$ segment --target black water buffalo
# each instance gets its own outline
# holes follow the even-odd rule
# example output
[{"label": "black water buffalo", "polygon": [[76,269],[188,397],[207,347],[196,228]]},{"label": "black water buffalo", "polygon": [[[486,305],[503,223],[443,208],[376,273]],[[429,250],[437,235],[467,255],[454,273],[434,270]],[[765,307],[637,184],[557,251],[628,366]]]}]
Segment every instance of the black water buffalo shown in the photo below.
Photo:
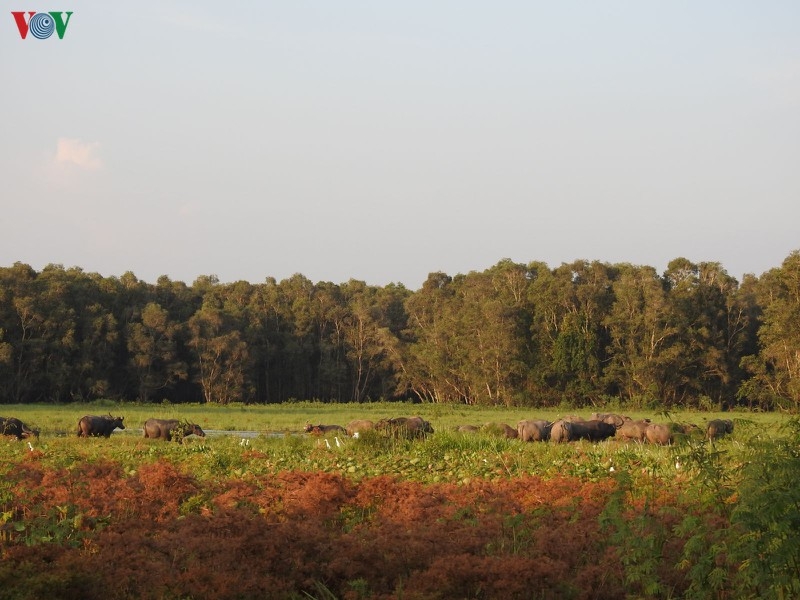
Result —
[{"label": "black water buffalo", "polygon": [[176,419],[171,419],[167,420],[151,418],[146,421],[143,428],[144,438],[159,439],[166,441],[182,441],[185,436],[192,435],[196,435],[200,437],[205,437],[205,433],[199,425],[185,421],[180,421]]},{"label": "black water buffalo", "polygon": [[309,422],[306,425],[304,429],[305,433],[310,433],[314,435],[324,435],[331,432],[340,433],[347,433],[347,430],[343,427],[339,425],[321,425],[323,424],[314,425]]},{"label": "black water buffalo", "polygon": [[616,435],[617,429],[613,424],[598,420],[591,420],[580,422],[572,422],[569,435],[569,440],[574,441],[584,439],[594,442],[602,441]]},{"label": "black water buffalo", "polygon": [[20,420],[13,417],[0,417],[0,435],[14,436],[18,441],[33,436],[37,438],[39,437],[39,430],[31,429]]},{"label": "black water buffalo", "polygon": [[110,415],[103,416],[87,415],[79,419],[77,433],[78,437],[104,437],[109,438],[114,429],[118,428],[124,430],[125,428],[123,421],[124,417],[115,417]]},{"label": "black water buffalo", "polygon": [[413,417],[400,417],[380,420],[375,426],[376,430],[386,433],[392,437],[405,438],[421,438],[428,434],[435,433],[430,423],[418,416]]},{"label": "black water buffalo", "polygon": [[707,437],[709,440],[713,440],[733,432],[734,426],[733,421],[728,419],[715,419],[710,421],[707,426]]}]

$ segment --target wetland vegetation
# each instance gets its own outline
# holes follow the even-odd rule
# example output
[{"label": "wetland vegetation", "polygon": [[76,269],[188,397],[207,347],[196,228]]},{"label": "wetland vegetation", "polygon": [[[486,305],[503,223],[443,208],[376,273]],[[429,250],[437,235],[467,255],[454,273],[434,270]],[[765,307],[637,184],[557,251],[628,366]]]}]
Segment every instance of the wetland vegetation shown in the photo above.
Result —
[{"label": "wetland vegetation", "polygon": [[[295,403],[278,406],[139,405],[104,402],[78,406],[16,406],[16,415],[42,430],[39,439],[0,441],[0,531],[2,542],[0,585],[4,598],[498,598],[783,598],[800,592],[796,546],[800,428],[796,419],[772,413],[725,413],[736,422],[733,434],[710,444],[699,434],[681,436],[669,447],[615,441],[557,444],[507,439],[490,432],[459,433],[454,428],[462,423],[510,422],[535,416],[554,419],[559,413],[402,403],[350,404]],[[432,422],[436,433],[419,440],[398,439],[368,432],[357,439],[337,435],[313,436],[301,433],[305,422],[345,423],[349,418],[379,418],[418,413]],[[251,439],[233,434],[186,438],[182,444],[144,439],[136,428],[149,416],[187,418],[209,429],[262,432]],[[106,438],[79,439],[72,430],[83,413],[124,415],[129,427]],[[703,424],[716,413],[637,413],[658,421]]]}]

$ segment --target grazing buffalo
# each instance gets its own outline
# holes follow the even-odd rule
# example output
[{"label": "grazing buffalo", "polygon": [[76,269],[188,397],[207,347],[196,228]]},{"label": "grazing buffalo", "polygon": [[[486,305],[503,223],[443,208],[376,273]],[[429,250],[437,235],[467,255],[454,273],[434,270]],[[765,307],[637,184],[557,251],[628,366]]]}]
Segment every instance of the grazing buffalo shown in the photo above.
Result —
[{"label": "grazing buffalo", "polygon": [[734,426],[733,421],[728,419],[723,420],[721,419],[714,419],[708,423],[706,432],[708,440],[713,440],[733,432]]},{"label": "grazing buffalo", "polygon": [[375,425],[373,421],[364,419],[358,419],[350,422],[346,425],[345,429],[347,435],[353,437],[362,432],[374,429]]},{"label": "grazing buffalo", "polygon": [[530,441],[545,441],[549,440],[553,423],[545,420],[520,420],[517,425],[518,438],[525,442]]},{"label": "grazing buffalo", "polygon": [[597,420],[614,425],[618,429],[627,421],[631,421],[630,417],[614,413],[592,413],[590,418],[593,420]]},{"label": "grazing buffalo", "polygon": [[472,425],[461,425],[456,428],[457,433],[458,432],[467,433],[475,433],[480,431],[480,428],[476,426]]},{"label": "grazing buffalo", "polygon": [[508,439],[516,439],[518,436],[518,431],[505,423],[487,423],[482,426],[482,431],[493,435],[504,437]]},{"label": "grazing buffalo", "polygon": [[613,424],[598,420],[592,420],[580,422],[572,422],[569,437],[569,441],[574,441],[584,439],[594,442],[601,441],[615,436],[617,429]]},{"label": "grazing buffalo", "polygon": [[123,417],[114,417],[110,415],[104,416],[86,415],[79,420],[77,433],[78,437],[104,437],[109,438],[114,429],[118,428],[124,430]]},{"label": "grazing buffalo", "polygon": [[146,421],[143,428],[144,438],[159,439],[166,441],[182,441],[185,436],[192,435],[196,435],[200,437],[205,437],[205,433],[199,425],[175,419],[166,420],[151,418]]},{"label": "grazing buffalo", "polygon": [[561,419],[552,424],[550,436],[550,441],[556,443],[570,442],[571,431],[573,424],[568,421]]},{"label": "grazing buffalo", "polygon": [[337,433],[346,433],[346,429],[339,425],[321,425],[323,424],[314,425],[308,422],[304,428],[305,433],[310,433],[314,435],[323,435],[334,432]]},{"label": "grazing buffalo", "polygon": [[639,442],[644,442],[646,438],[646,430],[649,424],[650,424],[648,420],[626,421],[617,431],[616,437],[626,440],[631,440]]},{"label": "grazing buffalo", "polygon": [[673,441],[673,434],[668,425],[650,423],[646,428],[645,431],[646,438],[649,443],[659,445],[670,445]]},{"label": "grazing buffalo", "polygon": [[37,430],[31,429],[20,420],[13,417],[0,417],[0,435],[14,436],[18,441],[33,436],[37,438],[39,437],[39,431]]},{"label": "grazing buffalo", "polygon": [[584,422],[585,420],[584,418],[578,415],[569,415],[564,417],[563,416],[562,420],[572,423],[577,422]]},{"label": "grazing buffalo", "polygon": [[381,420],[375,424],[375,429],[388,434],[392,437],[401,438],[421,438],[428,434],[432,434],[434,431],[430,423],[418,416],[413,417],[401,417]]}]

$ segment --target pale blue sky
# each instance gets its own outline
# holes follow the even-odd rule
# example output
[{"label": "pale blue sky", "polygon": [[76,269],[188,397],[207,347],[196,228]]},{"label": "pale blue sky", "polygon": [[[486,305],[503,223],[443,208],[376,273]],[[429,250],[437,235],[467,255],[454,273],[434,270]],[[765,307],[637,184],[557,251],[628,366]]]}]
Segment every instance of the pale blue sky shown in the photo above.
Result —
[{"label": "pale blue sky", "polygon": [[0,266],[22,260],[37,269],[53,262],[115,276],[129,270],[150,283],[162,274],[190,283],[199,275],[216,274],[221,281],[282,279],[298,272],[315,281],[344,282],[353,277],[379,286],[398,281],[416,290],[432,270],[453,274],[485,269],[506,257],[518,262],[544,261],[552,267],[578,259],[647,264],[662,272],[672,258],[719,262],[736,278],[774,268],[800,244],[800,2],[500,1],[349,1],[177,2],[169,0],[116,3],[70,0],[56,7],[74,12],[63,39],[21,40],[10,10],[52,10],[55,4],[12,1],[0,17]]}]

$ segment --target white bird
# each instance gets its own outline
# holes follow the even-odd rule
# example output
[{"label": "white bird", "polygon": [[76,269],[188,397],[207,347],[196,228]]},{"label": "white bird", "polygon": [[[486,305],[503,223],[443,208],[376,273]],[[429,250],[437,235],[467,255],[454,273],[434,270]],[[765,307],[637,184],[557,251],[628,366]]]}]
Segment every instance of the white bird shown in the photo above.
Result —
[{"label": "white bird", "polygon": [[354,432],[352,437],[355,439],[358,439],[359,437],[359,432],[355,431],[357,432]]},{"label": "white bird", "polygon": [[681,463],[678,461],[676,461],[675,466],[676,470],[680,470],[681,468]]},{"label": "white bird", "polygon": [[30,451],[34,451],[34,449],[30,441],[28,441],[28,446],[30,450]]},{"label": "white bird", "polygon": [[613,473],[614,471],[615,473],[615,469],[612,465],[609,470],[609,471]]},{"label": "white bird", "polygon": [[342,446],[342,444],[339,439],[338,436],[335,436],[335,443],[337,447],[338,448]]},{"label": "white bird", "polygon": [[329,439],[325,439],[325,442],[328,449],[331,449],[331,446],[328,440]]}]

